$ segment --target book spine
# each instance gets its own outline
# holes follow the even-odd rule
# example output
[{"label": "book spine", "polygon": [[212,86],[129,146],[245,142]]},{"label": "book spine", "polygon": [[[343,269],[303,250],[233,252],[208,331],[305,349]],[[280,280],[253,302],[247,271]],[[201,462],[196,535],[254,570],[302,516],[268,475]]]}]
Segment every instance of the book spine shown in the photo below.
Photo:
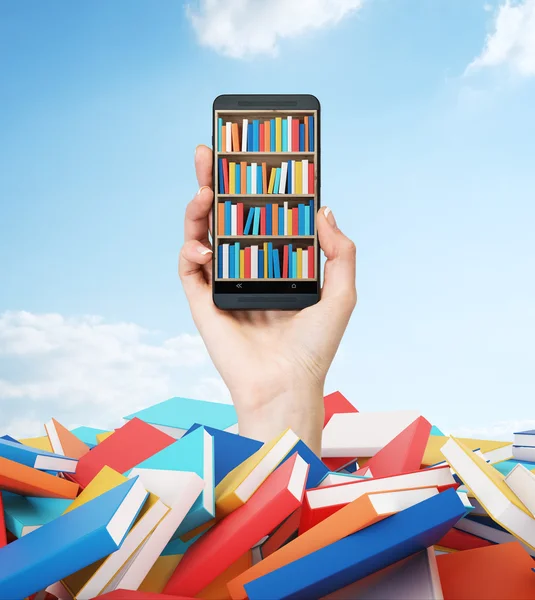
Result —
[{"label": "book spine", "polygon": [[299,219],[298,208],[293,206],[292,211],[292,235],[300,235],[299,230]]},{"label": "book spine", "polygon": [[231,152],[232,150],[232,123],[230,122],[226,122],[226,132],[225,136],[226,144],[226,152]]},{"label": "book spine", "polygon": [[293,257],[292,262],[292,275],[294,279],[297,278],[297,251],[293,251],[292,253]]},{"label": "book spine", "polygon": [[229,193],[228,171],[228,159],[224,158],[222,159],[223,167],[223,173],[224,189],[224,193],[227,194]]},{"label": "book spine", "polygon": [[245,248],[244,267],[244,278],[249,279],[251,278],[251,247],[247,247]]},{"label": "book spine", "polygon": [[273,270],[273,255],[272,257],[273,251],[273,246],[272,242],[268,242],[268,275],[269,279],[274,277]]},{"label": "book spine", "polygon": [[241,194],[241,164],[239,163],[235,163],[235,193],[237,194]]},{"label": "book spine", "polygon": [[245,278],[245,250],[241,248],[240,253],[240,272],[240,278]]},{"label": "book spine", "polygon": [[251,193],[253,194],[257,194],[257,177],[258,173],[257,168],[257,163],[251,163]]},{"label": "book spine", "polygon": [[235,249],[235,253],[234,251],[235,259],[235,276],[236,278],[240,278],[240,243],[236,241],[234,245]]},{"label": "book spine", "polygon": [[231,194],[235,194],[235,163],[231,162],[229,164],[229,193]]},{"label": "book spine", "polygon": [[264,206],[260,208],[260,234],[262,235],[266,235],[266,207]]},{"label": "book spine", "polygon": [[229,247],[229,278],[235,278],[235,255],[234,257],[235,247],[232,243]]},{"label": "book spine", "polygon": [[259,148],[259,120],[254,119],[256,120],[253,120],[253,150],[254,152],[258,152]]},{"label": "book spine", "polygon": [[264,242],[263,246],[264,254],[264,272],[266,279],[268,276],[268,255],[269,257],[268,248],[268,243]]},{"label": "book spine", "polygon": [[282,164],[281,162],[281,177],[279,191],[280,194],[285,194],[286,192],[286,186],[287,176],[288,164],[287,162],[283,162]]},{"label": "book spine", "polygon": [[268,204],[264,207],[265,209],[265,216],[266,214],[265,223],[266,228],[265,231],[265,235],[272,235],[272,205]]},{"label": "book spine", "polygon": [[314,116],[310,116],[309,119],[309,145],[308,149],[311,153],[315,151],[315,147],[314,138],[315,138],[314,131]]},{"label": "book spine", "polygon": [[241,182],[240,186],[241,194],[246,194],[247,192],[247,163],[245,162],[241,162],[240,165],[240,172]]},{"label": "book spine", "polygon": [[251,245],[251,278],[255,279],[258,278],[258,249],[259,249],[257,245],[253,245],[252,247]]},{"label": "book spine", "polygon": [[265,139],[264,124],[260,122],[259,129],[259,150],[260,152],[264,152],[265,143]]},{"label": "book spine", "polygon": [[232,123],[232,143],[233,151],[235,152],[239,152],[240,150],[240,146],[239,133],[238,124],[236,123]]},{"label": "book spine", "polygon": [[229,201],[225,201],[225,235],[231,235],[231,202]]},{"label": "book spine", "polygon": [[271,123],[270,130],[270,136],[271,152],[275,152],[276,150],[276,128],[275,119],[271,119],[270,122]]},{"label": "book spine", "polygon": [[264,251],[263,249],[259,249],[258,254],[258,277],[262,279],[263,278],[265,277],[264,268]]},{"label": "book spine", "polygon": [[276,152],[281,152],[282,150],[282,119],[281,117],[277,117],[275,118],[276,126]]},{"label": "book spine", "polygon": [[254,207],[254,220],[253,231],[253,235],[259,235],[260,227],[260,207]]},{"label": "book spine", "polygon": [[292,248],[292,244],[288,244],[288,278],[293,278],[293,264],[292,260],[293,255]]},{"label": "book spine", "polygon": [[300,161],[296,161],[295,168],[295,181],[294,185],[295,189],[295,193],[299,194],[303,194],[302,187],[302,162]]},{"label": "book spine", "polygon": [[223,278],[223,246],[221,243],[218,248],[218,255],[217,268],[218,278]]},{"label": "book spine", "polygon": [[243,203],[239,203],[238,205],[237,203],[237,235],[241,236],[243,235],[244,223],[244,205]]},{"label": "book spine", "polygon": [[242,128],[242,152],[247,152],[248,148],[247,141],[248,143],[248,119],[243,119]]},{"label": "book spine", "polygon": [[289,194],[291,194],[292,193],[293,185],[292,177],[293,163],[296,162],[292,160],[288,162],[287,183],[287,189]]},{"label": "book spine", "polygon": [[305,228],[305,207],[303,204],[299,204],[297,208],[298,208],[298,235],[306,235]]},{"label": "book spine", "polygon": [[275,249],[273,252],[273,259],[274,277],[277,278],[281,278],[280,262],[279,249]]},{"label": "book spine", "polygon": [[287,235],[294,235],[293,220],[293,216],[292,209],[288,207],[287,212],[288,231]]},{"label": "book spine", "polygon": [[305,159],[302,162],[302,192],[303,194],[307,194],[309,193],[308,188],[308,161],[309,160]]},{"label": "book spine", "polygon": [[262,175],[263,173],[261,164],[257,164],[257,194],[262,194],[263,190],[263,186]]},{"label": "book spine", "polygon": [[278,210],[278,235],[282,235],[281,236],[285,235],[284,230],[285,222],[285,218],[284,207],[279,207]]},{"label": "book spine", "polygon": [[236,234],[237,236],[238,228],[237,230],[238,224],[238,209],[237,204],[233,204],[232,206],[231,204],[231,235],[235,236]]},{"label": "book spine", "polygon": [[315,259],[314,246],[309,246],[307,250],[308,252],[308,277],[310,278],[314,278],[315,264]]},{"label": "book spine", "polygon": [[229,277],[229,245],[230,244],[227,243],[223,244],[223,278],[228,279]]},{"label": "book spine", "polygon": [[261,193],[263,194],[267,194],[268,192],[268,188],[267,169],[267,165],[264,161],[262,164],[262,189]]},{"label": "book spine", "polygon": [[309,203],[310,210],[309,217],[310,215],[309,230],[309,234],[311,235],[315,235],[315,210],[314,201],[312,198]]},{"label": "book spine", "polygon": [[285,201],[283,206],[283,212],[284,216],[283,221],[283,235],[290,235],[288,227],[288,218],[289,212],[288,205],[288,201]]},{"label": "book spine", "polygon": [[226,132],[227,130],[226,125],[224,122],[222,126],[221,137],[221,152],[226,152]]},{"label": "book spine", "polygon": [[276,168],[275,181],[273,193],[275,194],[279,193],[280,184],[281,170],[280,168]]},{"label": "book spine", "polygon": [[310,230],[310,206],[308,205],[304,205],[304,235],[312,235],[312,233]]},{"label": "book spine", "polygon": [[217,206],[217,227],[218,235],[221,236],[225,235],[225,206],[223,202],[219,202]]},{"label": "book spine", "polygon": [[247,151],[250,152],[254,151],[253,138],[253,123],[248,123],[247,144]]},{"label": "book spine", "polygon": [[302,152],[304,151],[304,124],[300,122],[299,131],[299,151]]},{"label": "book spine", "polygon": [[282,146],[282,151],[287,153],[288,149],[287,143],[288,135],[287,130],[288,124],[287,119],[282,119],[282,140],[281,138]]},{"label": "book spine", "polygon": [[270,152],[271,150],[271,135],[270,137],[271,129],[271,125],[269,120],[264,122],[264,130],[265,142],[264,151],[266,152]]},{"label": "book spine", "polygon": [[224,184],[223,165],[223,161],[220,157],[218,160],[218,190],[220,194],[224,193]]},{"label": "book spine", "polygon": [[292,147],[292,136],[293,120],[292,116],[288,116],[287,121],[288,125],[287,126],[287,148],[288,152],[292,152],[293,148]]},{"label": "book spine", "polygon": [[313,194],[315,193],[314,188],[314,163],[309,163],[308,167],[309,171],[309,179],[308,184],[309,194]]},{"label": "book spine", "polygon": [[273,204],[271,205],[272,215],[272,235],[278,235],[279,233],[278,218],[278,206],[277,204]]},{"label": "book spine", "polygon": [[268,194],[272,194],[273,192],[275,182],[276,170],[275,168],[271,168],[271,172],[270,177],[268,189]]},{"label": "book spine", "polygon": [[292,188],[290,193],[296,193],[296,162],[298,162],[294,160],[293,162],[292,160],[292,171],[291,175],[292,179]]},{"label": "book spine", "polygon": [[307,249],[303,249],[302,254],[302,278],[307,278],[308,276],[308,253]]},{"label": "book spine", "polygon": [[251,230],[254,216],[255,212],[254,207],[250,207],[248,213],[246,224],[244,230],[244,235],[250,235]]},{"label": "book spine", "polygon": [[292,151],[295,152],[299,152],[299,120],[298,118],[294,118],[292,122],[292,129],[293,127],[292,136]]},{"label": "book spine", "polygon": [[304,146],[303,151],[308,151],[309,145],[309,122],[308,124],[309,118],[310,117],[306,116],[304,118]]},{"label": "book spine", "polygon": [[286,279],[287,277],[288,279],[288,245],[284,245],[283,250],[283,264],[282,277]]},{"label": "book spine", "polygon": [[298,248],[297,251],[297,278],[301,279],[303,277],[302,272],[302,248]]},{"label": "book spine", "polygon": [[222,118],[218,118],[218,139],[217,148],[218,152],[222,152],[222,136],[223,120]]}]

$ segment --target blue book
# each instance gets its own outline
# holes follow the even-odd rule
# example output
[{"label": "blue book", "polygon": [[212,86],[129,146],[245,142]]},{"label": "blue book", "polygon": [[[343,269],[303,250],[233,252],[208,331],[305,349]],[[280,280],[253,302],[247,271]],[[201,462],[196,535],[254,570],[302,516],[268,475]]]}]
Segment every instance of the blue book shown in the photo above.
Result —
[{"label": "blue book", "polygon": [[284,207],[279,207],[278,210],[278,235],[284,235]]},{"label": "blue book", "polygon": [[0,598],[25,598],[117,551],[131,528],[148,495],[138,478],[133,478],[90,501],[13,542],[1,549],[0,572]]},{"label": "blue book", "polygon": [[235,272],[235,248],[233,244],[230,244],[229,249],[229,278],[234,278],[236,277]]},{"label": "blue book", "polygon": [[237,194],[241,194],[241,167],[240,163],[236,163],[235,168],[235,193]]},{"label": "blue book", "polygon": [[314,201],[312,198],[309,203],[310,209],[310,235],[315,235],[315,212]]},{"label": "blue book", "polygon": [[345,470],[349,473],[355,473],[357,469],[357,462],[355,461],[356,462],[351,463],[345,467]]},{"label": "blue book", "polygon": [[261,164],[257,164],[257,194],[262,194],[263,192],[262,177],[262,168]]},{"label": "blue book", "polygon": [[239,242],[235,242],[234,246],[235,250],[234,249],[235,265],[235,277],[238,278],[240,277],[240,244]]},{"label": "blue book", "polygon": [[83,426],[81,426],[71,430],[74,435],[88,446],[92,448],[98,444],[96,437],[97,434],[106,433],[107,430]]},{"label": "blue book", "polygon": [[244,235],[250,235],[251,227],[252,227],[253,219],[255,212],[254,207],[250,207],[248,212],[247,219],[244,229]]},{"label": "blue book", "polygon": [[223,277],[223,248],[222,244],[219,244],[218,249],[218,277],[221,278]]},{"label": "blue book", "polygon": [[[224,477],[258,450],[262,447],[263,443],[259,441],[236,434],[230,433],[209,427],[205,427],[206,431],[211,435],[214,441],[214,463],[215,483],[216,487]],[[186,435],[192,431],[199,427],[199,424],[194,424]]]},{"label": "blue book", "polygon": [[268,261],[267,259],[268,267],[268,276],[269,278],[273,278],[273,260],[272,256],[273,250],[273,246],[272,242],[268,242]]},{"label": "blue book", "polygon": [[292,164],[296,161],[288,161],[287,178],[287,189],[289,194],[294,193],[293,190],[292,183],[293,185],[292,172]]},{"label": "blue book", "polygon": [[271,119],[270,122],[270,148],[271,152],[275,152],[276,150],[276,128],[275,119]]},{"label": "blue book", "polygon": [[465,509],[455,490],[449,489],[441,493],[374,524],[246,584],[245,589],[249,600],[276,600],[289,599],[296,600],[322,597],[437,543],[465,513]]},{"label": "blue book", "polygon": [[72,503],[72,499],[29,497],[23,496],[5,491],[2,492],[6,527],[15,537],[19,538],[48,523],[61,516]]},{"label": "blue book", "polygon": [[304,123],[300,123],[299,128],[299,147],[301,152],[305,151],[305,128]]},{"label": "blue book", "polygon": [[282,120],[282,151],[284,152],[288,151],[288,123],[286,118],[285,118],[283,119]]},{"label": "blue book", "polygon": [[222,136],[223,120],[222,118],[218,118],[218,152],[222,152]]},{"label": "blue book", "polygon": [[293,278],[297,278],[298,271],[297,270],[297,251],[293,251],[292,256],[292,276]]},{"label": "blue book", "polygon": [[304,235],[312,235],[312,233],[310,230],[310,206],[305,204],[304,209]]},{"label": "blue book", "polygon": [[36,469],[49,471],[57,473],[58,472],[75,473],[78,461],[74,459],[35,448],[19,443],[0,438],[0,456],[10,460]]},{"label": "blue book", "polygon": [[234,430],[237,426],[237,416],[233,405],[231,404],[178,397],[174,397],[126,416],[126,421],[136,417],[152,425],[165,427],[167,431],[172,431],[174,436],[183,435],[192,425],[196,423],[224,430]]},{"label": "blue book", "polygon": [[316,487],[324,478],[329,472],[328,468],[314,452],[300,439],[295,446],[290,451],[280,464],[282,464],[297,452],[305,462],[310,465],[309,471],[306,484],[306,488],[308,489]]},{"label": "blue book", "polygon": [[247,149],[249,152],[254,151],[254,147],[253,136],[254,138],[253,129],[253,124],[251,121],[249,124],[248,122],[247,139]]},{"label": "blue book", "polygon": [[258,254],[258,276],[259,278],[263,278],[265,277],[264,270],[264,250],[259,249]]},{"label": "blue book", "polygon": [[280,250],[276,249],[273,252],[273,261],[274,265],[273,267],[274,277],[277,278],[281,278],[280,261],[279,251]]},{"label": "blue book", "polygon": [[5,435],[0,438],[1,439],[2,439],[13,442],[14,443],[22,443],[20,442],[14,438],[8,435]]},{"label": "blue book", "polygon": [[203,479],[205,486],[175,533],[172,538],[178,537],[211,520],[215,515],[214,472],[214,451],[213,438],[203,427],[199,427],[190,433],[139,464],[136,468],[143,469],[174,471],[186,471],[195,473]]},{"label": "blue book", "polygon": [[224,177],[223,164],[223,160],[220,158],[218,161],[218,183],[219,193],[221,194],[225,193],[224,186]]},{"label": "blue book", "polygon": [[281,173],[281,168],[276,168],[275,173],[275,181],[274,186],[273,193],[278,194],[279,192]]},{"label": "blue book", "polygon": [[253,151],[258,152],[259,150],[259,145],[260,143],[259,139],[260,135],[259,134],[259,120],[253,120],[253,145],[252,147]]},{"label": "blue book", "polygon": [[314,150],[314,117],[310,116],[308,121],[309,125],[309,146],[308,151],[313,152]]},{"label": "blue book", "polygon": [[292,259],[293,255],[292,248],[292,244],[288,244],[288,278],[292,278],[293,276],[293,261]]},{"label": "blue book", "polygon": [[304,204],[298,204],[298,235],[305,235],[305,212],[304,208],[305,208]]},{"label": "blue book", "polygon": [[260,227],[260,207],[254,207],[255,214],[254,214],[253,235],[259,235]]},{"label": "blue book", "polygon": [[266,235],[272,235],[272,209],[273,204],[267,204],[266,207]]},{"label": "blue book", "polygon": [[225,201],[225,226],[224,231],[225,229],[225,235],[231,235],[231,201]]}]

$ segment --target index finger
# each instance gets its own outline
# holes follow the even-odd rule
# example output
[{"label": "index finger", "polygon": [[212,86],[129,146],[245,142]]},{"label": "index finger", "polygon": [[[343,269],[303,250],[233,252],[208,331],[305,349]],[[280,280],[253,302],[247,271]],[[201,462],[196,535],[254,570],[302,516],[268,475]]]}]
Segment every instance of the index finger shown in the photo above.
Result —
[{"label": "index finger", "polygon": [[213,154],[211,149],[203,144],[196,147],[195,156],[195,166],[198,183],[200,188],[204,186],[212,187],[213,183],[212,170],[212,166]]}]

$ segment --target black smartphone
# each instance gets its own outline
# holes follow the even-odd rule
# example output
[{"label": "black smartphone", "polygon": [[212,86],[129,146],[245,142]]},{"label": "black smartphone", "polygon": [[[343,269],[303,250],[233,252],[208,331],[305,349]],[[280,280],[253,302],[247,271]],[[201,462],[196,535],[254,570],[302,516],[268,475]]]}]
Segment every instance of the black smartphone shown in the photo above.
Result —
[{"label": "black smartphone", "polygon": [[315,218],[320,205],[320,103],[313,95],[220,95],[213,103],[213,130],[212,143],[214,150],[213,174],[214,190],[213,221],[213,301],[219,308],[229,310],[294,310],[304,308],[318,302],[320,290],[320,257]]}]

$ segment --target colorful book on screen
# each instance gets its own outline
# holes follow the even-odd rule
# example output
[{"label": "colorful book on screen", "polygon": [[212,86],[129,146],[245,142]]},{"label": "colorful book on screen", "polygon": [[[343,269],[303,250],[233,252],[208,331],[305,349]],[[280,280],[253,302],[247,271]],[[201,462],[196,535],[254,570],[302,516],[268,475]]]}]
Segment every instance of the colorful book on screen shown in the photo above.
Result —
[{"label": "colorful book on screen", "polygon": [[272,473],[265,479],[256,492],[247,502],[216,524],[193,544],[186,553],[164,589],[164,593],[185,593],[191,595],[196,595],[256,543],[270,532],[300,506],[308,472],[308,465],[296,452],[291,458]]},{"label": "colorful book on screen", "polygon": [[135,520],[147,497],[147,493],[139,479],[132,479],[102,495],[85,505],[62,516],[8,545],[0,550],[0,598],[24,598],[103,558],[119,549]]},{"label": "colorful book on screen", "polygon": [[15,537],[20,538],[61,516],[72,502],[70,499],[33,497],[4,492],[3,495],[4,504],[5,522],[6,527]]},{"label": "colorful book on screen", "polygon": [[214,440],[204,427],[199,427],[159,452],[137,465],[141,469],[163,470],[170,471],[184,471],[196,473],[204,481],[204,487],[201,493],[176,532],[175,537],[192,530],[211,520],[215,515],[214,474]]},{"label": "colorful book on screen", "polygon": [[75,435],[56,420],[52,419],[44,426],[52,448],[56,454],[76,459],[80,458],[90,450],[90,447],[82,441]]},{"label": "colorful book on screen", "polygon": [[4,439],[0,439],[0,457],[2,457],[36,469],[54,472],[58,472],[75,473],[77,466],[77,460],[75,459],[33,448],[17,442],[12,442]]},{"label": "colorful book on screen", "polygon": [[129,415],[125,419],[129,420],[136,417],[173,436],[178,439],[196,423],[232,432],[237,432],[237,416],[233,404],[220,403],[179,397],[175,397]]},{"label": "colorful book on screen", "polygon": [[447,490],[376,523],[246,584],[245,589],[249,600],[291,598],[296,600],[322,597],[426,548],[437,542],[464,514],[464,508],[455,490]]}]

